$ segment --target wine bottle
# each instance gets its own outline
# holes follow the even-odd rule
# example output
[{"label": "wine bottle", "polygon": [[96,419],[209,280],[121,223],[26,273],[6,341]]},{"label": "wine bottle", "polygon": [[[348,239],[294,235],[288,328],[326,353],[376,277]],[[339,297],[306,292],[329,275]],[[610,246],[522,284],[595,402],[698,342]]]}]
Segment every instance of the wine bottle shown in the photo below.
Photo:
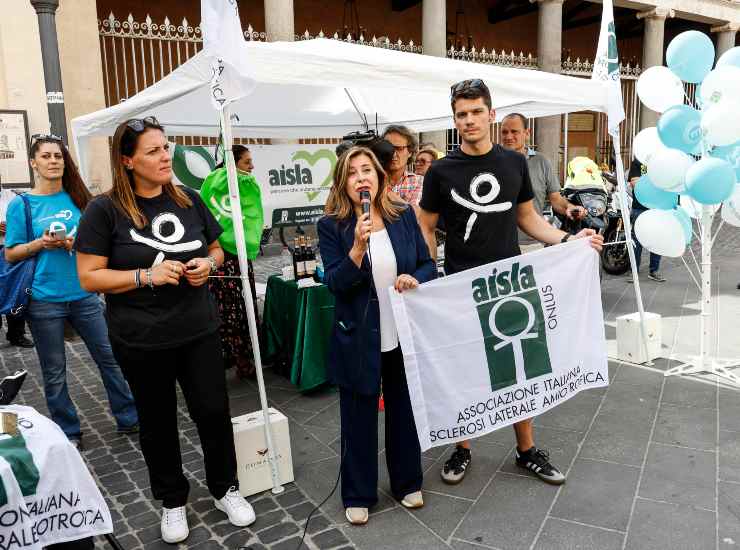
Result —
[{"label": "wine bottle", "polygon": [[314,251],[311,244],[311,238],[306,236],[306,254],[305,258],[306,270],[306,276],[313,279],[316,269],[316,259]]},{"label": "wine bottle", "polygon": [[293,267],[294,280],[299,280],[298,258],[299,250],[298,241],[298,237],[294,237],[294,243],[292,255]]},{"label": "wine bottle", "polygon": [[305,247],[303,235],[298,238],[297,253],[296,261],[297,265],[297,273],[296,280],[298,280],[306,277],[305,254]]}]

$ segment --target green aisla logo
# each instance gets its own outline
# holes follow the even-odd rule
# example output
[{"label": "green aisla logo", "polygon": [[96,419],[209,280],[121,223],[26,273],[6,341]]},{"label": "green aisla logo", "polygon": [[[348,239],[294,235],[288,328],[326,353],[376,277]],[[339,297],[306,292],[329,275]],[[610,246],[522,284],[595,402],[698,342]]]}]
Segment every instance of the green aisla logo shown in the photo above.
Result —
[{"label": "green aisla logo", "polygon": [[[10,466],[16,480],[24,497],[35,494],[39,483],[40,475],[38,470],[28,449],[23,435],[19,433],[18,435],[7,438],[0,441],[0,457],[4,458]],[[4,485],[0,480],[0,507],[5,506],[8,502],[8,496]]]},{"label": "green aisla logo", "polygon": [[494,391],[552,372],[546,336],[544,315],[532,265],[521,266],[518,262],[513,264],[510,271],[498,272],[495,268],[489,277],[472,280],[472,296],[477,305],[477,310],[482,330],[492,389]]},{"label": "green aisla logo", "polygon": [[[312,153],[304,150],[296,151],[290,160],[295,163],[293,167],[281,165],[280,169],[272,169],[268,171],[269,182],[270,186],[295,185],[301,185],[314,186],[314,178],[313,167],[322,160],[327,160],[329,164],[329,168],[326,176],[314,191],[305,191],[309,202],[315,199],[321,191],[330,187],[332,182],[332,176],[337,160],[335,153],[329,149],[320,149]],[[309,167],[301,166],[298,161],[304,161]]]}]

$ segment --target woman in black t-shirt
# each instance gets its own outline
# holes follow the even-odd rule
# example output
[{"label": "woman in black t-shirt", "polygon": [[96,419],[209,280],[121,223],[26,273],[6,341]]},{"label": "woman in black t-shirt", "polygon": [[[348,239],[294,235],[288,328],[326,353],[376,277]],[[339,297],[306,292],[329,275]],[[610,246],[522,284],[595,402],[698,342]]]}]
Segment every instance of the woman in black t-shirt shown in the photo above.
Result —
[{"label": "woman in black t-shirt", "polygon": [[185,506],[190,486],[182,471],[177,420],[176,381],[181,386],[191,417],[196,424],[203,449],[207,484],[218,509],[226,513],[232,524],[243,527],[255,521],[254,511],[238,492],[235,449],[218,332],[219,322],[216,307],[205,284],[210,273],[223,263],[223,252],[217,240],[222,230],[196,192],[173,185],[168,143],[162,127],[153,117],[129,120],[118,127],[113,139],[114,182],[112,190],[90,202],[80,222],[76,241],[79,281],[85,290],[106,293],[106,313],[113,352],[130,385],[139,414],[141,447],[147,465],[154,498],[163,501],[161,529],[164,542],[175,543],[184,540],[189,534]]}]

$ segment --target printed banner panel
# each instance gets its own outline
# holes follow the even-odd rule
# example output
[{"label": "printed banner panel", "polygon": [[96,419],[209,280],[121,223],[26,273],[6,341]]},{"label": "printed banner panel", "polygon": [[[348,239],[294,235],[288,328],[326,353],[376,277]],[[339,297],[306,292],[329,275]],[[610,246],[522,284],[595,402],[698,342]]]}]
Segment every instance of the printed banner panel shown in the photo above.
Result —
[{"label": "printed banner panel", "polygon": [[[307,225],[315,223],[322,215],[332,182],[333,171],[337,161],[333,145],[250,145],[254,167],[253,174],[260,186],[266,226]],[[172,145],[174,183],[183,184],[199,190],[205,178],[215,167],[213,155],[215,147]]]},{"label": "printed banner panel", "polygon": [[585,240],[578,240],[465,271],[421,285],[418,289],[400,294],[389,289],[403,354],[412,406],[422,450],[480,436],[547,411],[584,390],[608,385],[608,366],[599,277],[598,255]]}]

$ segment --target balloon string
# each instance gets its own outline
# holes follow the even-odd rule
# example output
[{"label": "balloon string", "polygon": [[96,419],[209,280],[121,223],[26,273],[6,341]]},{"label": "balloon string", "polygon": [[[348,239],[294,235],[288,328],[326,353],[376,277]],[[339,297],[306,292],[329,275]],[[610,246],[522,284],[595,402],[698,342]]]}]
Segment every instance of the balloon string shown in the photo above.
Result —
[{"label": "balloon string", "polygon": [[681,258],[690,276],[696,285],[698,290],[701,290],[701,287],[698,281],[694,275],[689,265],[683,256],[681,256]]}]

